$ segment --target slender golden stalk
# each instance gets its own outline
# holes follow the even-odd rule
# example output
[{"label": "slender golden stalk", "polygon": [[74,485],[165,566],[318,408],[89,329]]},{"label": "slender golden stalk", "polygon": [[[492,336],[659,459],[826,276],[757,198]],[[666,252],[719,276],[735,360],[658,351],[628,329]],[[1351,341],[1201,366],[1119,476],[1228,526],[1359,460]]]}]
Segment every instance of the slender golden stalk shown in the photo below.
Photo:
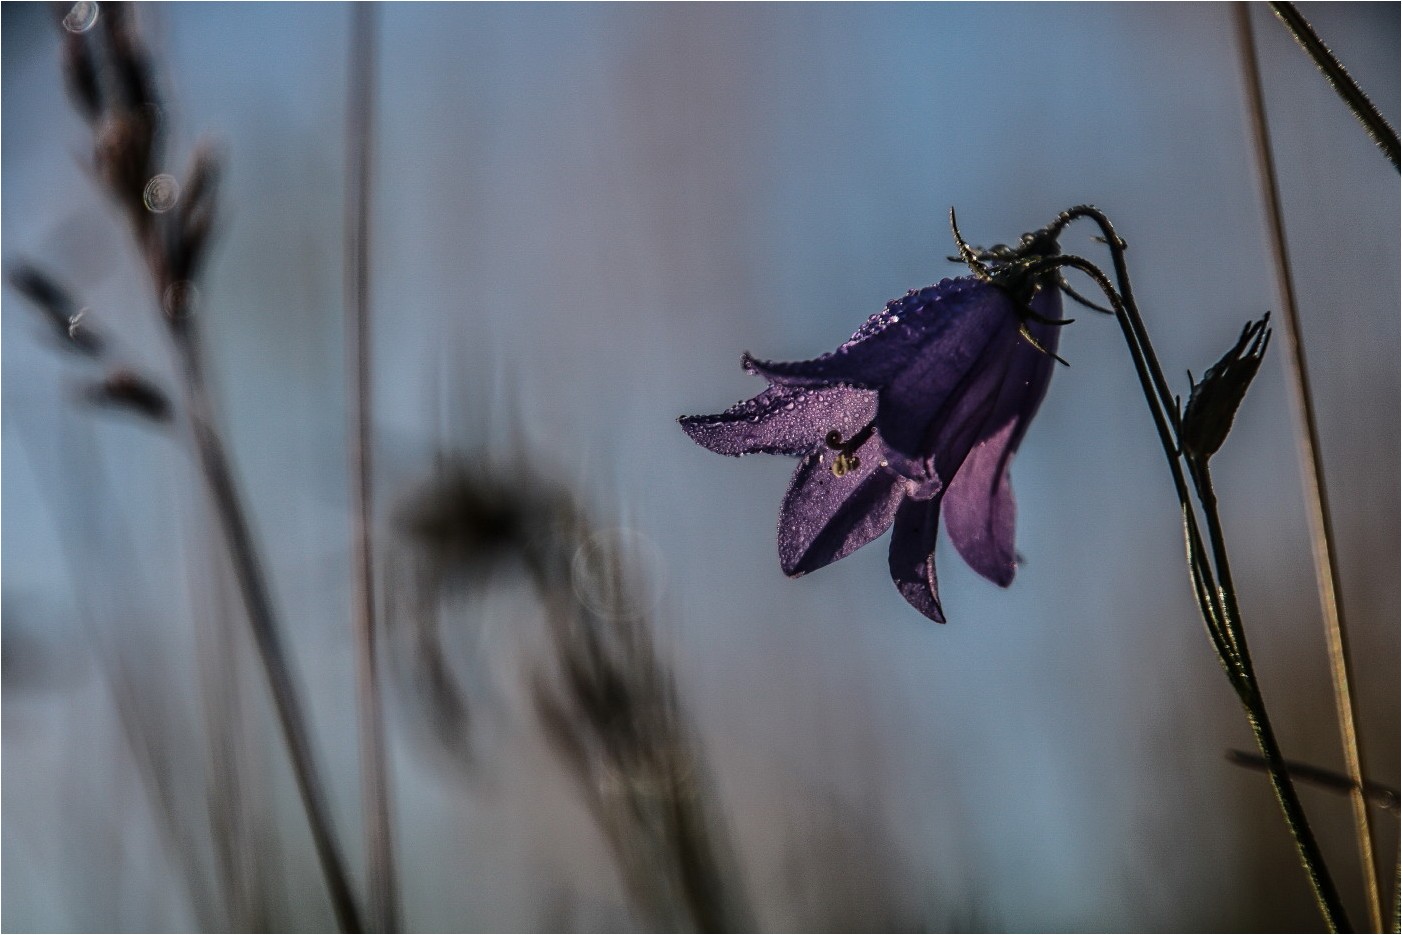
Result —
[{"label": "slender golden stalk", "polygon": [[369,294],[370,287],[369,230],[375,67],[374,7],[368,3],[353,6],[349,64],[350,81],[347,118],[347,183],[345,245],[345,285],[349,389],[349,442],[354,603],[354,631],[357,659],[357,694],[363,811],[368,883],[368,925],[372,931],[391,932],[398,928],[388,781],[377,665],[372,526],[371,348]]},{"label": "slender golden stalk", "polygon": [[1237,2],[1234,7],[1243,76],[1251,119],[1251,129],[1283,322],[1283,333],[1288,352],[1288,369],[1297,424],[1298,453],[1309,518],[1313,559],[1323,618],[1336,711],[1348,775],[1354,786],[1350,793],[1372,931],[1383,930],[1381,891],[1366,799],[1362,747],[1356,725],[1357,719],[1332,528],[1322,464],[1318,456],[1319,440],[1294,289],[1249,9],[1245,2]]}]

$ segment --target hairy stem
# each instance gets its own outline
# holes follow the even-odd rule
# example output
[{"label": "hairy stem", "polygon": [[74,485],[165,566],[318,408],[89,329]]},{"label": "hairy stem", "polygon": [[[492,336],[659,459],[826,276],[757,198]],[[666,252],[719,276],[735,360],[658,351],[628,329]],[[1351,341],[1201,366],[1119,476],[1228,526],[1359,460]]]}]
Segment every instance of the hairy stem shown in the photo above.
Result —
[{"label": "hairy stem", "polygon": [[1349,927],[1344,909],[1299,799],[1286,762],[1277,742],[1255,674],[1241,620],[1209,466],[1205,461],[1193,462],[1192,473],[1208,530],[1226,612],[1223,626],[1231,634],[1239,656],[1241,677],[1237,690],[1259,748],[1266,762],[1269,777],[1324,916],[1332,931],[1346,931]]},{"label": "hairy stem", "polygon": [[1347,104],[1373,141],[1398,170],[1402,172],[1402,162],[1399,158],[1399,138],[1395,131],[1337,58],[1291,2],[1271,2],[1270,6],[1277,17],[1286,27],[1300,46],[1311,58],[1321,73],[1342,100]]},{"label": "hairy stem", "polygon": [[[1088,218],[1097,223],[1112,254],[1119,289],[1114,288],[1099,267],[1080,257],[1062,255],[1042,261],[1049,268],[1074,268],[1088,275],[1107,297],[1119,322],[1168,462],[1184,518],[1190,572],[1203,619],[1226,674],[1245,708],[1252,731],[1267,761],[1269,776],[1311,884],[1319,909],[1331,931],[1350,931],[1342,904],[1302,808],[1272,730],[1254,674],[1241,621],[1215,498],[1205,460],[1197,463],[1185,457],[1177,437],[1180,427],[1177,409],[1134,299],[1124,253],[1126,246],[1104,214],[1091,206],[1080,206],[1064,213],[1051,227],[1058,232],[1076,218]],[[1189,495],[1183,467],[1185,461],[1205,517],[1210,545],[1211,567]]]}]

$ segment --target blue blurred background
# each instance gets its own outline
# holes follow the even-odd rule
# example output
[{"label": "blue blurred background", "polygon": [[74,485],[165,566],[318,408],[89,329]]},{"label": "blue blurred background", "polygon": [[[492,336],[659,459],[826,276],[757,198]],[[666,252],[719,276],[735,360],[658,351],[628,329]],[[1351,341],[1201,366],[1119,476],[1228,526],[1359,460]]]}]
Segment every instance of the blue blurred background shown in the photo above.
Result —
[{"label": "blue blurred background", "polygon": [[[373,249],[378,510],[386,521],[444,448],[525,451],[540,469],[577,486],[599,514],[648,542],[661,643],[702,737],[760,927],[778,930],[1301,930],[1319,923],[1266,780],[1223,759],[1252,738],[1196,618],[1168,475],[1116,325],[1090,312],[1062,333],[1062,367],[1013,467],[1023,568],[1006,592],[975,576],[942,541],[937,554],[947,627],[913,613],[890,585],[883,541],[798,582],[780,574],[773,530],[791,461],[716,458],[682,435],[677,415],[717,411],[761,387],[737,365],[741,351],[794,360],[828,351],[888,299],[956,272],[946,218],[952,204],[972,242],[1009,242],[1077,202],[1104,207],[1128,241],[1136,291],[1168,374],[1199,373],[1229,346],[1246,320],[1276,307],[1229,9],[1225,4],[862,4],[381,6]],[[73,388],[85,372],[56,352],[18,297],[5,291],[3,358],[4,595],[3,926],[9,930],[159,930],[208,924],[191,895],[212,863],[202,787],[210,766],[199,673],[222,665],[243,674],[261,820],[258,859],[275,927],[322,929],[332,923],[253,659],[216,621],[239,608],[210,559],[202,494],[182,439],[78,406]],[[216,393],[307,693],[342,835],[360,868],[350,612],[342,254],[349,9],[333,4],[161,4],[139,10],[171,107],[175,167],[206,134],[227,158],[221,238],[201,289],[204,335]],[[1399,720],[1399,179],[1264,5],[1253,10],[1331,493],[1371,776],[1397,785]],[[636,926],[602,841],[520,699],[517,628],[533,605],[512,593],[480,600],[459,624],[461,677],[493,700],[472,777],[455,779],[423,757],[400,705],[389,721],[406,926],[416,930],[625,929]],[[124,224],[82,167],[90,137],[63,94],[57,29],[44,5],[3,6],[3,258],[38,260],[79,289],[126,359],[169,376],[169,353]],[[1276,344],[1216,465],[1244,612],[1278,730],[1290,757],[1341,769],[1280,343]],[[1398,4],[1311,4],[1301,8],[1394,123],[1399,110]],[[158,821],[113,700],[111,659],[139,676],[130,707],[165,740],[156,768],[173,823]],[[1309,790],[1307,805],[1357,919],[1364,909],[1346,799]],[[1375,813],[1386,867],[1398,854],[1396,818]],[[1086,230],[1062,244],[1098,257]]]}]

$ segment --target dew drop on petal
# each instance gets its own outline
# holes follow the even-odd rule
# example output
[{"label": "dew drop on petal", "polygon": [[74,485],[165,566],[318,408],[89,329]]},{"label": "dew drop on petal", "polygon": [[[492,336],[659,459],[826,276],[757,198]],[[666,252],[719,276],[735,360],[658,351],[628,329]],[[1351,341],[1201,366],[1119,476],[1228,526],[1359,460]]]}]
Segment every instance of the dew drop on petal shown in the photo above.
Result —
[{"label": "dew drop on petal", "polygon": [[179,199],[180,189],[178,181],[170,174],[163,173],[153,177],[146,185],[143,194],[143,201],[148,210],[154,213],[163,213],[174,207]]},{"label": "dew drop on petal", "polygon": [[63,18],[62,25],[70,33],[78,34],[88,31],[96,22],[99,10],[98,3],[87,0],[80,0],[74,4]]}]

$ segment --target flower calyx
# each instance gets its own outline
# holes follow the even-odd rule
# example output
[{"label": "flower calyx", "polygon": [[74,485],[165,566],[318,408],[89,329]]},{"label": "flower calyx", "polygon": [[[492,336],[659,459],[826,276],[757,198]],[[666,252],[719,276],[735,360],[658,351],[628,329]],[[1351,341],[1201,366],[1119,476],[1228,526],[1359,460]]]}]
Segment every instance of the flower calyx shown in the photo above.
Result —
[{"label": "flower calyx", "polygon": [[951,207],[950,220],[953,236],[960,255],[949,259],[964,262],[977,277],[1001,288],[1012,296],[1021,319],[1019,335],[1037,350],[1065,366],[1069,366],[1067,361],[1048,349],[1029,329],[1029,322],[1056,328],[1073,323],[1075,319],[1051,319],[1037,313],[1031,306],[1032,297],[1042,288],[1059,289],[1062,278],[1059,268],[1047,261],[1060,255],[1059,228],[1051,226],[1023,234],[1015,248],[1000,243],[986,249],[973,247],[964,240],[958,228],[955,210]]}]

